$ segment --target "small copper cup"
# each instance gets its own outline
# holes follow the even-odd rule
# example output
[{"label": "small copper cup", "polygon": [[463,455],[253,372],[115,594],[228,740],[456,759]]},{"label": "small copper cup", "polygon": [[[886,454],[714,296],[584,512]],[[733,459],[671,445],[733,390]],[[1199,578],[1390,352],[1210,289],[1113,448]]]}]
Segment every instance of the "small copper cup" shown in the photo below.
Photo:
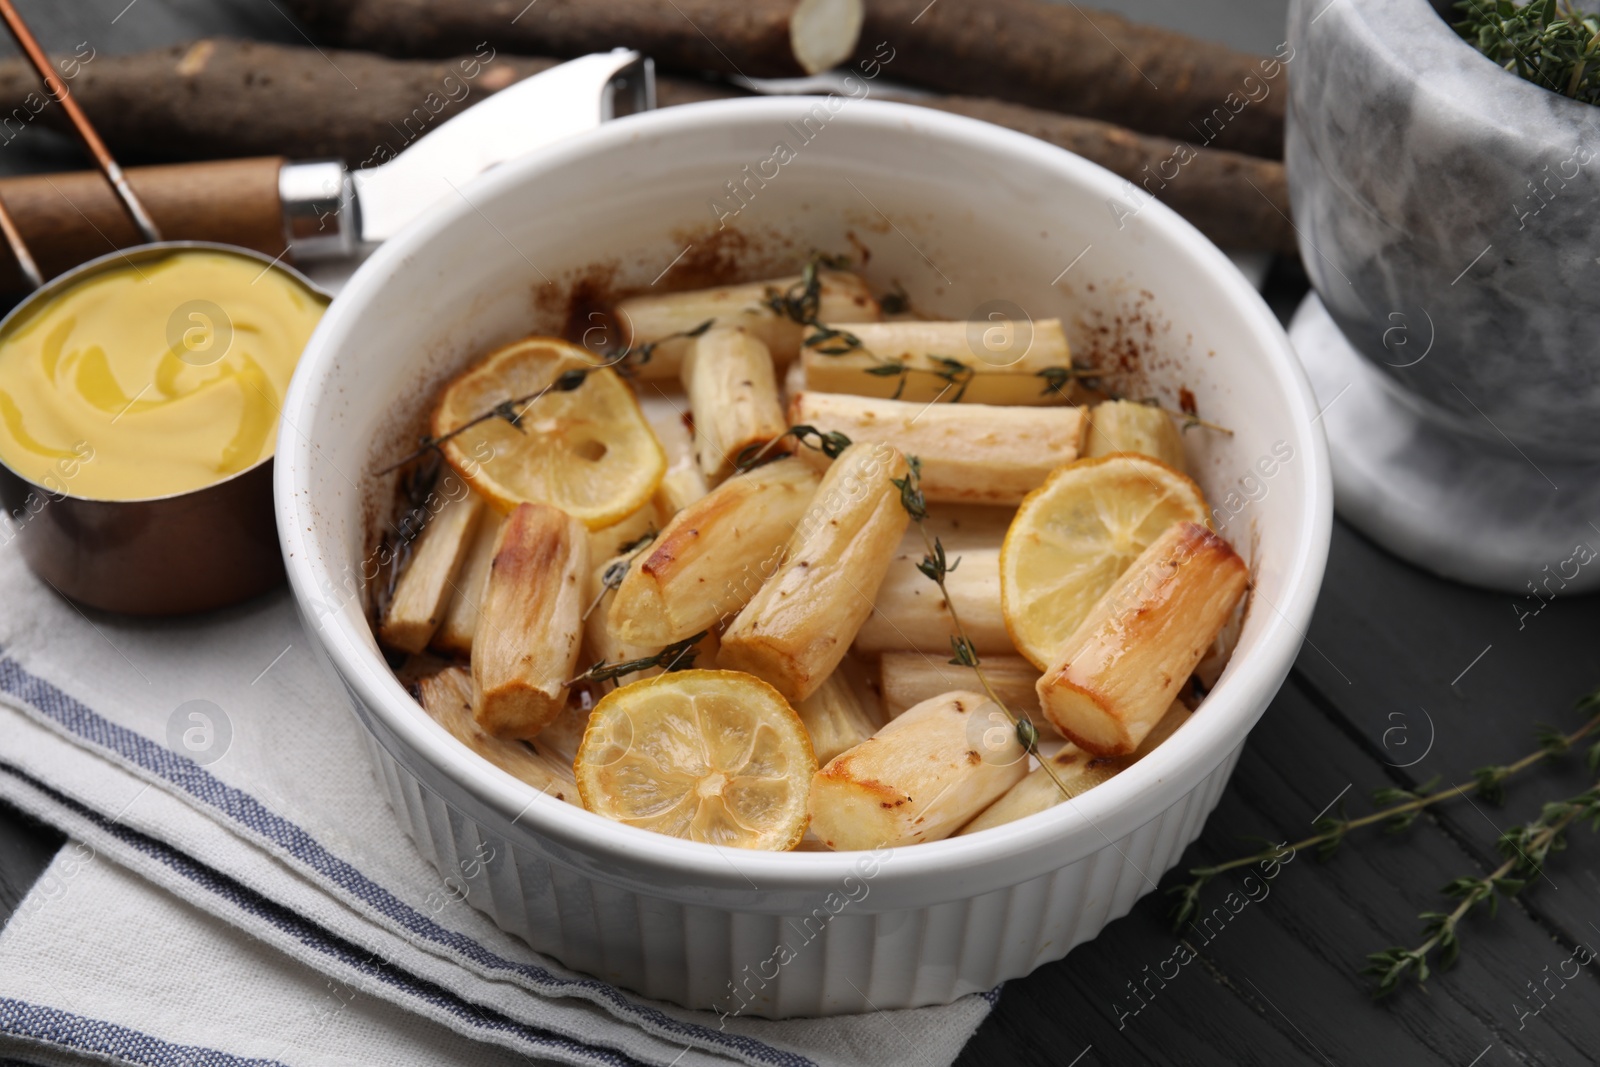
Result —
[{"label": "small copper cup", "polygon": [[[163,496],[128,500],[98,499],[72,494],[70,469],[46,486],[30,481],[0,461],[0,501],[15,527],[0,534],[15,542],[29,566],[60,593],[79,603],[108,611],[155,616],[202,611],[233,604],[267,591],[285,579],[273,508],[271,455],[240,472],[200,488]],[[332,297],[298,272],[257,252],[233,246],[203,242],[164,242],[134,247],[92,260],[44,284],[0,321],[0,346],[13,322],[37,305],[106,270],[190,250],[217,252],[253,259],[267,269],[287,273],[311,294],[328,301]]]}]

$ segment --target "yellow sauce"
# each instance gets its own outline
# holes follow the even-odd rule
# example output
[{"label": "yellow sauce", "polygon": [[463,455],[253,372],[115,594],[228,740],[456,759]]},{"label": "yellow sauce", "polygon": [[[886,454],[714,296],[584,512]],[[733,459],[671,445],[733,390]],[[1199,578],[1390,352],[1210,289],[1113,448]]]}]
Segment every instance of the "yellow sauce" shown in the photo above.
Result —
[{"label": "yellow sauce", "polygon": [[279,411],[293,369],[328,300],[289,274],[246,256],[211,250],[184,250],[160,258],[108,268],[64,289],[14,320],[0,338],[0,460],[23,477],[54,491],[98,499],[129,500],[156,497],[200,488],[245,470],[272,453]]}]

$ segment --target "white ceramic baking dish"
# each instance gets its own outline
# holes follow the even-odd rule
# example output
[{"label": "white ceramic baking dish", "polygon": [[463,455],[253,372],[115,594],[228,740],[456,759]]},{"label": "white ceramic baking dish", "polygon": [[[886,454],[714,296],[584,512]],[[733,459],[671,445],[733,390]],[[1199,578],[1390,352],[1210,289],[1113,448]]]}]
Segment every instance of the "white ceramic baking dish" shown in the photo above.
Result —
[{"label": "white ceramic baking dish", "polygon": [[[1102,168],[1027,136],[935,111],[862,99],[769,98],[686,106],[624,119],[488,174],[379,250],[353,277],[310,342],[285,404],[275,477],[280,529],[296,600],[370,733],[378,783],[425,856],[451,873],[488,841],[496,851],[468,895],[502,926],[565,964],[646,995],[696,1007],[772,1016],[838,1013],[946,1002],[1057,960],[1131,907],[1195,839],[1226,784],[1247,734],[1279,688],[1301,644],[1323,573],[1332,520],[1327,460],[1310,392],[1277,320],[1224,255],[1178,216]],[[573,290],[662,286],[707,270],[792,271],[811,249],[870,252],[863,271],[880,290],[902,283],[918,307],[959,319],[999,311],[1064,318],[1079,362],[1138,366],[1127,387],[1178,404],[1182,390],[1233,436],[1190,431],[1191,466],[1215,507],[1218,527],[1252,563],[1256,581],[1244,633],[1227,671],[1194,718],[1147,759],[1071,803],[979,835],[874,853],[759,853],[720,849],[628,828],[537,793],[459,745],[408,697],[375,645],[359,596],[389,487],[370,473],[410,448],[435,385],[496,344],[564,326]]]}]

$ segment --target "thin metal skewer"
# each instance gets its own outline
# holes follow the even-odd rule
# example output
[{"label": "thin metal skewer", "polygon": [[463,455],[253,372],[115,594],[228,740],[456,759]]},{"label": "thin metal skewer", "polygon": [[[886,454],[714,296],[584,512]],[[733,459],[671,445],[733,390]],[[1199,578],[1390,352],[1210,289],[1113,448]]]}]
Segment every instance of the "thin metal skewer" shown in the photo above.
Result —
[{"label": "thin metal skewer", "polygon": [[0,231],[13,254],[24,277],[31,289],[36,290],[42,286],[44,280],[41,272],[30,252],[10,212],[0,199]]},{"label": "thin metal skewer", "polygon": [[[0,16],[43,82],[48,92],[63,108],[75,130],[146,241],[154,243],[162,240],[160,232],[129,184],[124,173],[96,132],[90,121],[70,95],[65,83],[58,78],[47,57],[10,0],[0,0]],[[18,246],[11,238],[16,226],[0,220],[0,227],[15,251]]]}]

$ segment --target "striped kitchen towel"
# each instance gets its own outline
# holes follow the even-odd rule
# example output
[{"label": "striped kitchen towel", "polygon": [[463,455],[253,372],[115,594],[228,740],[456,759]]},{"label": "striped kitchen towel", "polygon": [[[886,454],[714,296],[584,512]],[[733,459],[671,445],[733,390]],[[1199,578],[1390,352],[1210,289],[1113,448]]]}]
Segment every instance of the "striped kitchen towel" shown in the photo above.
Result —
[{"label": "striped kitchen towel", "polygon": [[[345,693],[315,657],[286,593],[191,620],[133,620],[83,613],[33,577],[13,549],[0,558],[0,796],[66,831],[73,839],[0,937],[0,1052],[39,1063],[86,1054],[128,1064],[501,1063],[516,1057],[571,1064],[948,1065],[992,1006],[993,995],[967,997],[950,1006],[816,1020],[771,1021],[690,1011],[641,998],[560,966],[496,927],[447,886],[411,844],[381,796]],[[198,722],[209,732],[198,753],[182,736]]]}]

